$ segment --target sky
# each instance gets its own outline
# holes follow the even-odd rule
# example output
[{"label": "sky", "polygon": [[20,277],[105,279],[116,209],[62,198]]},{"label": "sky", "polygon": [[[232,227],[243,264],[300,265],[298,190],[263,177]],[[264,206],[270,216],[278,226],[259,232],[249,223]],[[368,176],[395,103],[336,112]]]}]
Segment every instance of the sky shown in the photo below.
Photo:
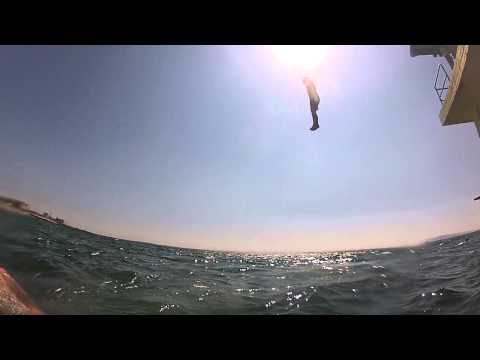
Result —
[{"label": "sky", "polygon": [[[442,127],[439,118],[440,104],[433,87],[439,57],[410,57],[408,46],[327,46],[313,52],[267,46],[0,46],[0,194],[25,200],[32,208],[64,218],[71,225],[109,236],[180,247],[240,251],[315,251],[415,245],[437,235],[479,229],[480,204],[471,200],[480,194],[479,138],[473,123]],[[315,133],[308,130],[312,123],[307,94],[302,81],[304,74],[313,78],[321,99],[318,115],[320,127]]]}]

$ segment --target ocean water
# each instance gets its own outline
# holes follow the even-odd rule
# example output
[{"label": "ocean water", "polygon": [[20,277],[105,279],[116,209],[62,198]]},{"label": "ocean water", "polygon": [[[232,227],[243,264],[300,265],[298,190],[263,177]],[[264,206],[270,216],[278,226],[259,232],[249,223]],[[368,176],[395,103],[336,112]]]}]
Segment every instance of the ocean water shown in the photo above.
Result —
[{"label": "ocean water", "polygon": [[264,314],[272,315],[293,314],[480,314],[480,232],[428,243],[414,248],[404,248],[320,253],[284,254],[252,254],[184,249],[153,245],[104,237],[23,216],[0,212],[0,265],[8,270],[32,297],[36,304],[46,312],[52,314]]}]

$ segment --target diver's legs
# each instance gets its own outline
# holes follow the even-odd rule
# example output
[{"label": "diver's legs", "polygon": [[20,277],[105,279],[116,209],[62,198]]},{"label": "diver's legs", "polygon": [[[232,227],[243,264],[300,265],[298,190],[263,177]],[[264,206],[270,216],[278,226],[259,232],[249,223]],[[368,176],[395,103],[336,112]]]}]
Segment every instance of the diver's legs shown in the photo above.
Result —
[{"label": "diver's legs", "polygon": [[310,130],[314,131],[319,128],[317,110],[318,112],[318,102],[315,101],[311,99],[310,103],[310,107],[313,120],[313,124]]},{"label": "diver's legs", "polygon": [[310,130],[314,131],[318,129],[319,128],[318,119],[318,114],[317,116],[316,112],[312,111],[313,124],[311,128],[310,129]]}]

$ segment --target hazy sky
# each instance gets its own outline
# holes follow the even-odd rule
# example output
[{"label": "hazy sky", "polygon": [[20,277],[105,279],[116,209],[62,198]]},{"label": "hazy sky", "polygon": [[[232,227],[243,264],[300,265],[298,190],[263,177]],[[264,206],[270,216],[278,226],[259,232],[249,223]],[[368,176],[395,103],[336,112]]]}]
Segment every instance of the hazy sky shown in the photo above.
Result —
[{"label": "hazy sky", "polygon": [[410,57],[408,46],[346,46],[326,48],[310,74],[317,85],[321,100],[319,111],[320,129],[313,133],[308,130],[312,122],[301,69],[290,66],[268,46],[54,46],[0,47],[0,193],[27,201],[37,210],[46,210],[76,226],[107,235],[162,244],[199,248],[272,251],[322,250],[415,244],[428,237],[479,228],[480,204],[471,200],[480,193],[480,140],[473,124],[442,127],[438,118],[440,107],[433,85],[438,57]]}]

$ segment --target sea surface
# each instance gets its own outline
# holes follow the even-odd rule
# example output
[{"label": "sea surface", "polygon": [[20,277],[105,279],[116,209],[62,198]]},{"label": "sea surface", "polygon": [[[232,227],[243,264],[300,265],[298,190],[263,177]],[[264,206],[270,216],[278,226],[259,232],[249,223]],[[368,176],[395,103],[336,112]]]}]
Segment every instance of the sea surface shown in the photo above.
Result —
[{"label": "sea surface", "polygon": [[173,248],[100,236],[24,216],[0,212],[0,265],[8,270],[33,298],[36,304],[46,312],[52,314],[258,314],[272,315],[293,314],[480,314],[480,232],[427,243],[419,247],[319,253],[285,254],[254,254]]}]

